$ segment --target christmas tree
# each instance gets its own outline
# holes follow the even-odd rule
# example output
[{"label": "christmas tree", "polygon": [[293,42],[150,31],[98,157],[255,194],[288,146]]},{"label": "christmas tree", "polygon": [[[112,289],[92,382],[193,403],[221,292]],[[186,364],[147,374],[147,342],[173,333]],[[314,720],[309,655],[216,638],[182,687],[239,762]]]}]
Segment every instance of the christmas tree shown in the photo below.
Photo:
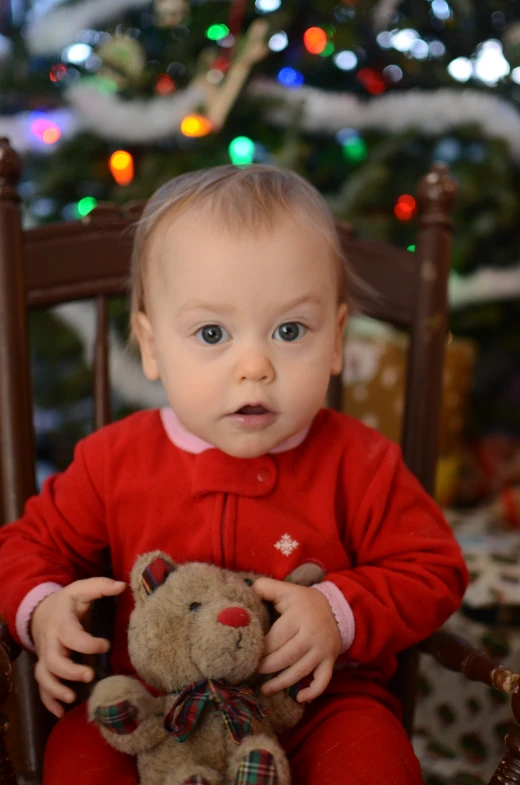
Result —
[{"label": "christmas tree", "polygon": [[[520,417],[516,403],[519,383],[518,299],[520,275],[520,165],[520,2],[513,0],[280,0],[96,0],[20,0],[2,5],[0,48],[0,133],[9,136],[25,160],[21,188],[27,225],[83,217],[101,200],[122,202],[146,198],[164,180],[187,170],[224,163],[268,162],[293,168],[314,183],[326,196],[337,216],[352,222],[360,234],[390,241],[413,252],[416,183],[434,159],[446,161],[459,185],[451,286],[452,333],[476,338],[480,351],[473,405],[473,431],[501,428],[520,433]],[[88,388],[88,368],[71,363],[82,343],[77,311],[59,313],[60,324],[69,319],[72,329],[49,357],[49,340],[35,336],[35,362],[57,365],[63,394],[75,413]],[[34,331],[43,337],[56,328],[56,314],[39,314]],[[42,412],[51,396],[43,374],[35,374]],[[120,409],[138,404],[120,390]],[[114,313],[118,325],[125,321],[123,310]]]}]

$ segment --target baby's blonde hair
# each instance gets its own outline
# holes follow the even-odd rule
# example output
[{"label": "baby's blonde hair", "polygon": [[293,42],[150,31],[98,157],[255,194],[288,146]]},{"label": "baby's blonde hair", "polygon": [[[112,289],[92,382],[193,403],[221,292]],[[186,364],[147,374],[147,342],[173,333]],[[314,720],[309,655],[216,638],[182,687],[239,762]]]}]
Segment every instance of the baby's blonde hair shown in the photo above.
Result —
[{"label": "baby's blonde hair", "polygon": [[349,280],[353,276],[342,253],[340,242],[333,217],[325,200],[316,189],[302,177],[292,171],[271,165],[253,164],[246,167],[224,165],[182,174],[164,184],[151,196],[137,225],[133,245],[131,276],[131,317],[140,311],[146,312],[145,297],[150,239],[164,217],[171,221],[190,210],[200,208],[209,209],[229,231],[255,233],[270,229],[282,218],[286,216],[322,234],[325,246],[336,266],[338,277],[338,302],[349,302]]}]

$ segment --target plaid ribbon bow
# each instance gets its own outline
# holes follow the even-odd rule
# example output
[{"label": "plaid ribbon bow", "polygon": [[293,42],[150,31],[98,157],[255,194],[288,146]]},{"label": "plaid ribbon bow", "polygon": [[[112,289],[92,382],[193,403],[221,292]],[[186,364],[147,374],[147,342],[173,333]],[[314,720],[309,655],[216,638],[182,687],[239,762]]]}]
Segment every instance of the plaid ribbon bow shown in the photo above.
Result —
[{"label": "plaid ribbon bow", "polygon": [[[191,685],[181,692],[164,721],[164,727],[178,742],[184,742],[193,730],[201,716],[204,708],[208,703],[215,705],[217,715],[221,714],[234,742],[238,744],[251,730],[253,716],[260,720],[267,715],[259,703],[254,697],[252,690],[248,688],[232,686],[223,681],[205,679]],[[173,715],[180,706],[180,711],[174,723]]]}]

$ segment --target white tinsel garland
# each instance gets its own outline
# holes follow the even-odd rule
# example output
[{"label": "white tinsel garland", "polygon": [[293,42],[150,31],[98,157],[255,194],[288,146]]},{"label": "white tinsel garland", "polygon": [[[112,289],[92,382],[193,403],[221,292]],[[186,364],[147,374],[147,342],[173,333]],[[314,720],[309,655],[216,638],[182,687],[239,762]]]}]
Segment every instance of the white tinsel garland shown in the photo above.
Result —
[{"label": "white tinsel garland", "polygon": [[131,8],[141,7],[149,4],[151,0],[86,0],[81,3],[56,8],[38,18],[34,19],[28,30],[27,46],[34,55],[52,55],[74,42],[79,31],[86,28],[93,28],[114,18]]},{"label": "white tinsel garland", "polygon": [[[127,404],[150,408],[158,408],[168,403],[162,385],[150,382],[143,375],[139,360],[132,355],[121,340],[111,331],[109,335],[110,369],[110,381],[111,389]],[[90,365],[92,364],[96,330],[96,309],[92,304],[80,302],[62,304],[53,309],[54,314],[77,334],[83,345],[84,360]]]},{"label": "white tinsel garland", "polygon": [[206,94],[201,84],[192,84],[182,90],[178,90],[171,96],[160,96],[145,100],[127,101],[114,94],[102,93],[91,84],[84,84],[79,83],[68,90],[66,95],[68,102],[77,112],[81,119],[84,127],[94,131],[104,138],[115,139],[126,142],[148,143],[163,138],[168,138],[178,131],[182,119],[205,101]]},{"label": "white tinsel garland", "polygon": [[368,129],[390,132],[404,132],[413,128],[427,135],[441,135],[463,125],[476,124],[485,137],[491,138],[498,137],[508,142],[512,158],[520,161],[520,114],[511,103],[490,93],[469,89],[442,88],[435,91],[422,91],[394,92],[363,101],[351,93],[330,92],[308,87],[293,90],[266,80],[256,80],[250,87],[251,94],[260,97],[277,99],[281,105],[267,111],[267,118],[277,124],[286,125],[294,121],[295,108],[300,107],[299,122],[305,130],[332,134],[343,128]]},{"label": "white tinsel garland", "polygon": [[[282,126],[293,122],[296,106],[301,105],[301,125],[306,130],[333,134],[342,128],[369,129],[385,132],[403,132],[414,129],[427,135],[443,135],[463,125],[476,124],[484,137],[504,139],[508,143],[513,160],[520,161],[520,113],[507,101],[489,93],[470,89],[443,88],[435,91],[414,91],[393,93],[364,101],[349,93],[332,93],[313,88],[305,87],[295,90],[283,87],[271,81],[257,79],[249,86],[249,93],[255,97],[275,98],[283,104],[267,111],[267,119]],[[125,101],[115,94],[102,94],[90,82],[80,83],[66,91],[67,102],[77,110],[79,117],[70,122],[69,134],[84,127],[94,130],[102,137],[137,143],[145,143],[170,136],[177,131],[183,117],[198,107],[204,100],[204,90],[198,85],[192,85],[169,96],[159,96],[147,100]],[[0,116],[0,132],[9,134],[16,146],[18,135],[8,131],[13,118]]]}]

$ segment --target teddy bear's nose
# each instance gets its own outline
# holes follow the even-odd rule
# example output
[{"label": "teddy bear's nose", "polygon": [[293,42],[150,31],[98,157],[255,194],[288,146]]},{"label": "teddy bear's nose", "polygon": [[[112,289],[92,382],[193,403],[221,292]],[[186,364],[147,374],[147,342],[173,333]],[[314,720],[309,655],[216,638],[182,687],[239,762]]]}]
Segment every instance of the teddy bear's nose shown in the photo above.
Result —
[{"label": "teddy bear's nose", "polygon": [[218,622],[224,625],[232,627],[243,627],[248,625],[250,621],[250,617],[247,611],[240,607],[229,607],[222,610],[217,617]]}]

